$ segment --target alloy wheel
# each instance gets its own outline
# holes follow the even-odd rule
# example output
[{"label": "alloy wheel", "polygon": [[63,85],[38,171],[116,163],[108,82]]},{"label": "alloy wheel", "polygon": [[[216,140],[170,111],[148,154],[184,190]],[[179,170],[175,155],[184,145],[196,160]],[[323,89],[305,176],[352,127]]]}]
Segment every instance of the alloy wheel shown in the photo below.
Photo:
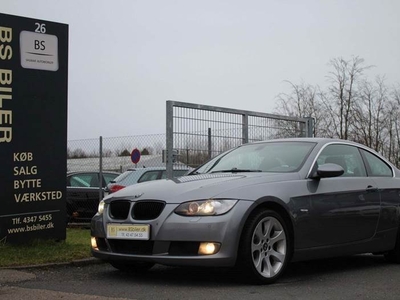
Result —
[{"label": "alloy wheel", "polygon": [[260,275],[266,278],[271,278],[277,275],[281,270],[284,265],[287,253],[287,237],[283,226],[278,219],[268,216],[259,221],[254,230],[253,233],[251,245],[251,250],[254,267]]}]

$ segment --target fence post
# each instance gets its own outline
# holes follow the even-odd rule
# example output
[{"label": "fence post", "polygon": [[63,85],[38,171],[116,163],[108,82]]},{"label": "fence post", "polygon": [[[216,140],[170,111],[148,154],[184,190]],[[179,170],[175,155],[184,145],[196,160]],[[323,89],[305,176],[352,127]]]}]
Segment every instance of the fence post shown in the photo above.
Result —
[{"label": "fence post", "polygon": [[307,119],[306,124],[306,131],[307,137],[313,137],[315,136],[314,125],[315,127],[314,118],[310,117],[305,118]]},{"label": "fence post", "polygon": [[99,201],[102,200],[103,196],[102,182],[103,176],[103,168],[102,163],[103,165],[102,158],[103,154],[102,145],[102,136],[100,136],[99,141]]},{"label": "fence post", "polygon": [[211,132],[211,128],[208,128],[208,159],[211,159],[212,155],[212,145]]},{"label": "fence post", "polygon": [[248,114],[242,114],[242,144],[244,144],[248,143],[249,139],[248,132]]},{"label": "fence post", "polygon": [[174,143],[173,138],[174,138],[173,133],[173,105],[172,101],[167,101],[166,104],[166,152],[167,150],[166,157],[166,175],[168,179],[172,179],[173,175],[173,147]]},{"label": "fence post", "polygon": [[301,123],[295,125],[296,129],[297,132],[297,126],[299,126],[299,133],[298,137],[308,137],[308,128],[307,130],[308,122],[307,121],[303,122],[299,122]]}]

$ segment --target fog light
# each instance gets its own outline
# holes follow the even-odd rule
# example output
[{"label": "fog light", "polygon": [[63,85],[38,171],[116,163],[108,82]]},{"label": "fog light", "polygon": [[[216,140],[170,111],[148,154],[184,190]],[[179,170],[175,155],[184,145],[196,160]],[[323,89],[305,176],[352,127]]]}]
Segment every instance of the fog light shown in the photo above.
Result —
[{"label": "fog light", "polygon": [[207,242],[202,242],[199,247],[198,254],[203,255],[209,255],[214,254],[218,252],[220,248],[220,244],[219,243]]},{"label": "fog light", "polygon": [[95,237],[91,237],[91,245],[93,249],[98,250],[97,241],[96,243],[96,238]]}]

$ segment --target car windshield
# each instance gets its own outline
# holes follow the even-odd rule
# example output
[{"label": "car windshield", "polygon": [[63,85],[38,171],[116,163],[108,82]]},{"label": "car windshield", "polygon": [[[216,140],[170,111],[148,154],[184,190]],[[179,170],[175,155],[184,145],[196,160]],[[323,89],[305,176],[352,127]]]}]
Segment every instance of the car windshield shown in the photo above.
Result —
[{"label": "car windshield", "polygon": [[272,172],[285,173],[298,171],[315,145],[313,142],[296,142],[292,141],[288,142],[283,141],[281,142],[271,142],[251,144],[244,145],[222,154],[211,160],[194,171],[193,174],[228,172],[236,173],[239,172]]}]

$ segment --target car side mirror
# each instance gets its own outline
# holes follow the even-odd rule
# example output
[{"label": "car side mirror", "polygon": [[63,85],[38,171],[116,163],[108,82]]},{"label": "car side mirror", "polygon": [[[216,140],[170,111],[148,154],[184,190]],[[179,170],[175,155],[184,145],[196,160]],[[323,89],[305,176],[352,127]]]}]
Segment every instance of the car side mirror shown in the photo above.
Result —
[{"label": "car side mirror", "polygon": [[316,171],[309,177],[315,179],[324,178],[328,178],[342,176],[340,175],[344,174],[344,169],[339,165],[332,163],[327,163],[318,167]]}]

